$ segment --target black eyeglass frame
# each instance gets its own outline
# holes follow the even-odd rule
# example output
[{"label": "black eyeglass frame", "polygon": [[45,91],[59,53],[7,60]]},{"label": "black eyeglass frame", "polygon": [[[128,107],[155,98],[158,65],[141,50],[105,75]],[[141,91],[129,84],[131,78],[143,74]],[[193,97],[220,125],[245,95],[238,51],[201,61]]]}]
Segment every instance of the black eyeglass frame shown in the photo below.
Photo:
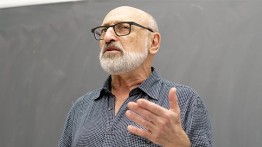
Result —
[{"label": "black eyeglass frame", "polygon": [[[116,35],[119,36],[125,36],[130,34],[131,33],[131,29],[132,25],[133,25],[149,30],[150,32],[154,32],[152,29],[141,25],[135,22],[129,21],[125,22],[120,22],[110,26],[99,26],[92,29],[91,30],[92,34],[93,33],[96,40],[103,40],[103,38],[100,38],[100,39],[96,37],[95,30],[98,28],[105,28],[107,32],[107,30],[108,28],[113,27],[113,29]],[[122,23],[126,23],[130,25],[129,32],[127,34],[121,35],[117,34],[117,32],[115,30],[115,26],[119,25],[120,24]]]}]

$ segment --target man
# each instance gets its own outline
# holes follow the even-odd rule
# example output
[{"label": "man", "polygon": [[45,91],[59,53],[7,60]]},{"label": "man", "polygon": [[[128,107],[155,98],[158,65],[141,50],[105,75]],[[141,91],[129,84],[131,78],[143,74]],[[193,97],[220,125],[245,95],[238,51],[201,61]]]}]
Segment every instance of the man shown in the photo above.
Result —
[{"label": "man", "polygon": [[160,46],[160,34],[156,23],[153,17],[149,14],[141,10],[131,7],[125,6],[121,6],[110,11],[105,17],[101,26],[91,29],[95,37],[99,42],[101,50],[100,53],[100,62],[103,69],[110,74],[103,87],[99,89],[89,92],[77,100],[72,107],[68,115],[64,132],[59,144],[60,147],[79,146],[102,146],[106,147],[125,146],[129,147],[152,146],[177,147],[200,146],[212,146],[211,131],[210,120],[209,122],[207,111],[202,101],[195,91],[186,86],[175,84],[159,77],[156,71],[152,66],[152,61]]}]

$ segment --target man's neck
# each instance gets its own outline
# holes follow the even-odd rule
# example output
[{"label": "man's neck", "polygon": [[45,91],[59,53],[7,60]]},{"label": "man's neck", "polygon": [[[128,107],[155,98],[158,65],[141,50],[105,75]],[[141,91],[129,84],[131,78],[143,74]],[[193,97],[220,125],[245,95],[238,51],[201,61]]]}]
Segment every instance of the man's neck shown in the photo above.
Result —
[{"label": "man's neck", "polygon": [[112,78],[111,85],[112,91],[125,91],[129,93],[131,90],[137,87],[149,77],[151,73],[151,68],[149,69],[139,69],[132,71],[131,71],[127,73],[117,75],[113,75],[111,76]]},{"label": "man's neck", "polygon": [[112,75],[111,86],[111,91],[112,93],[115,97],[115,115],[116,115],[121,106],[128,97],[131,90],[136,88],[137,87],[148,78],[151,73],[151,68],[147,69],[145,68],[143,69],[137,69],[133,71],[126,73],[118,75]]}]

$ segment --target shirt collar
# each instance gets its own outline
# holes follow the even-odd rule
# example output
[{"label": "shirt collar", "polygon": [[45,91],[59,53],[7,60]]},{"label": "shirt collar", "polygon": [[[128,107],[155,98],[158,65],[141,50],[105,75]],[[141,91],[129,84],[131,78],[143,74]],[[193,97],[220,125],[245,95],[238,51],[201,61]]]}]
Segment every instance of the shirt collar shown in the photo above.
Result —
[{"label": "shirt collar", "polygon": [[[158,100],[158,97],[161,86],[160,81],[161,81],[159,76],[153,66],[151,69],[152,72],[150,76],[143,82],[142,82],[138,88],[144,92],[151,98]],[[111,76],[109,76],[105,82],[102,88],[99,90],[94,98],[94,99],[98,99],[98,98],[102,97],[103,93],[110,93],[111,91]]]},{"label": "shirt collar", "polygon": [[152,66],[151,70],[152,72],[151,74],[138,88],[145,92],[149,97],[154,99],[157,100],[158,100],[159,96],[160,89],[161,87],[160,88],[161,84],[160,81],[161,81],[159,76],[155,69]]}]

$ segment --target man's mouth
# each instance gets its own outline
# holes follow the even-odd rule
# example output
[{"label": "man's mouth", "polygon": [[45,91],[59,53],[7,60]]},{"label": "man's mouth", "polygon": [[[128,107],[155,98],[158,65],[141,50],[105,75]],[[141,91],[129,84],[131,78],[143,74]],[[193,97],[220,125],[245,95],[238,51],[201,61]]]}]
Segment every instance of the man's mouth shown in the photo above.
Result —
[{"label": "man's mouth", "polygon": [[104,49],[104,53],[108,51],[121,51],[119,48],[115,47],[107,47]]}]

